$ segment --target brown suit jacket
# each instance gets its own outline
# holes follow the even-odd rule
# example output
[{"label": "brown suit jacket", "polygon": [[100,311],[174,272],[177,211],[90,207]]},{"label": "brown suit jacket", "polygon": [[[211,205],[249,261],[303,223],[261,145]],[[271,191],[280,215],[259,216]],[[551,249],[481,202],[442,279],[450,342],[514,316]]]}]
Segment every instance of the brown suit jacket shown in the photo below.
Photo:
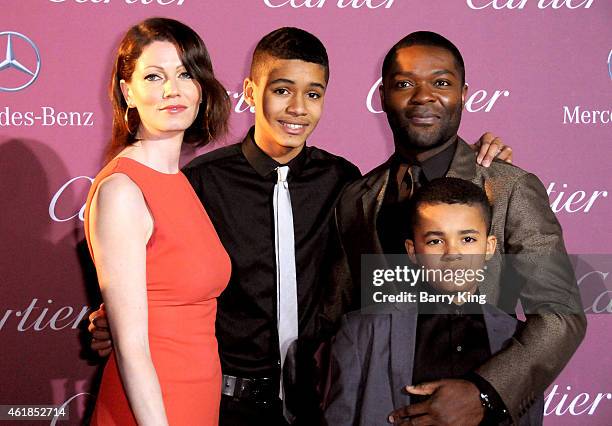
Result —
[{"label": "brown suit jacket", "polygon": [[[460,139],[447,176],[468,180],[485,189],[493,208],[491,231],[497,238],[497,253],[493,261],[489,263],[489,279],[480,289],[490,303],[512,313],[519,298],[527,316],[527,321],[514,335],[509,345],[475,371],[483,377],[495,388],[502,398],[515,422],[529,409],[537,395],[541,395],[562,370],[584,337],[586,323],[574,274],[565,249],[561,228],[549,205],[545,188],[536,176],[510,164],[495,160],[489,168],[477,165],[475,152]],[[377,233],[377,215],[383,202],[390,172],[390,162],[388,161],[345,188],[336,209],[336,222],[339,236],[333,282],[323,307],[323,320],[336,325],[341,315],[358,306],[362,254],[382,254],[382,249]]]}]

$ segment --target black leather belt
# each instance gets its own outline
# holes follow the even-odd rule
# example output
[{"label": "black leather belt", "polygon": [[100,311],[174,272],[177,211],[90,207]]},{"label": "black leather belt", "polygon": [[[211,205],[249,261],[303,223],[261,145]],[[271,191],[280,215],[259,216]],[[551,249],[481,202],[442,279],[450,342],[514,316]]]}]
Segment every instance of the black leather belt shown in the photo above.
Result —
[{"label": "black leather belt", "polygon": [[258,404],[267,405],[279,400],[278,381],[268,378],[244,378],[228,375],[222,375],[222,394],[229,396],[236,400],[241,400],[250,401]]}]

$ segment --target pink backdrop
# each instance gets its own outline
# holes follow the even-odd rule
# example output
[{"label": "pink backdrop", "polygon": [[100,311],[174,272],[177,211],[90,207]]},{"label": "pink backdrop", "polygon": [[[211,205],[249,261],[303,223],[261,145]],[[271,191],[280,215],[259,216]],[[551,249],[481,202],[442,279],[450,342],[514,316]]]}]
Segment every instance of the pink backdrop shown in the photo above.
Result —
[{"label": "pink backdrop", "polygon": [[[611,267],[612,242],[609,221],[612,216],[610,165],[612,149],[610,113],[612,26],[612,2],[604,0],[178,0],[3,0],[0,6],[0,291],[0,404],[60,404],[68,401],[72,424],[79,424],[98,367],[81,348],[87,310],[96,304],[95,291],[86,285],[92,270],[82,269],[76,245],[84,238],[79,214],[92,178],[101,166],[102,151],[110,133],[111,113],[106,91],[114,49],[127,27],[151,15],[178,18],[200,33],[208,46],[218,75],[231,94],[234,106],[231,136],[216,146],[238,140],[253,120],[241,98],[241,87],[254,46],[260,37],[279,26],[297,26],[315,33],[326,44],[332,63],[325,115],[309,142],[351,160],[365,172],[386,159],[393,149],[390,134],[376,98],[369,96],[387,49],[408,32],[425,29],[440,32],[456,43],[464,55],[470,95],[460,134],[471,141],[488,129],[514,148],[516,164],[536,173],[549,189],[551,204],[563,226],[569,252],[606,255],[592,259],[582,286],[594,285],[596,295],[604,293],[594,311],[612,309],[604,286]],[[612,425],[612,316],[589,312],[589,329],[584,343],[552,387],[547,400],[547,425]],[[9,38],[16,62],[3,67]],[[17,68],[19,63],[37,76],[29,86],[17,91],[6,91],[27,84],[33,77]]]}]

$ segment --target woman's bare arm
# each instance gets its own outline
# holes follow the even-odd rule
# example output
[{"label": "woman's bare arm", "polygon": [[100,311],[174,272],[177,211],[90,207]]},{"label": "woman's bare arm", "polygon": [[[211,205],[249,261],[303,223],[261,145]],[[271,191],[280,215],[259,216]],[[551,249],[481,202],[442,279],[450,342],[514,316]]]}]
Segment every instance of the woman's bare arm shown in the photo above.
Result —
[{"label": "woman's bare arm", "polygon": [[91,205],[91,215],[90,236],[95,259],[99,282],[113,336],[115,354],[127,396],[136,419],[139,425],[168,425],[158,378],[152,362],[149,346],[146,282],[146,246],[153,229],[153,221],[141,191],[129,177],[123,174],[112,174],[101,183]]}]

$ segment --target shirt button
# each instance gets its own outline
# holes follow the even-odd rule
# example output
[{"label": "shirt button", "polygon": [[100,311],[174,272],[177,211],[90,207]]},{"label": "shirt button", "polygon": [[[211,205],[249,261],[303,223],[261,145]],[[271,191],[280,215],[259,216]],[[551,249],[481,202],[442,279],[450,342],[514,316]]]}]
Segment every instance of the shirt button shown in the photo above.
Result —
[{"label": "shirt button", "polygon": [[281,361],[279,359],[277,362],[277,365],[281,366],[279,365],[281,365]]},{"label": "shirt button", "polygon": [[456,348],[457,351],[460,352],[462,351],[462,346],[460,345],[459,344]]}]

